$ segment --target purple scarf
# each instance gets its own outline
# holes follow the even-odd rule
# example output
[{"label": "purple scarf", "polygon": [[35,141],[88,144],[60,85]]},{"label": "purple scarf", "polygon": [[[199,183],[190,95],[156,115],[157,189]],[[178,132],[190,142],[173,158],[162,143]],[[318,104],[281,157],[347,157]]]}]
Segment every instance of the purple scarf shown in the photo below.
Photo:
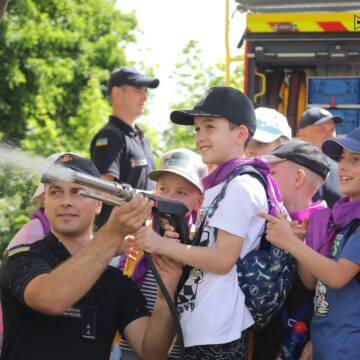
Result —
[{"label": "purple scarf", "polygon": [[43,231],[46,236],[50,230],[50,224],[45,214],[44,209],[45,208],[40,207],[37,211],[32,214],[31,217],[33,219],[38,219],[40,222],[43,228]]},{"label": "purple scarf", "polygon": [[320,200],[322,201],[315,202],[310,205],[310,207],[299,211],[291,212],[289,214],[291,219],[294,220],[298,221],[300,225],[304,220],[306,218],[310,218],[310,214],[311,215],[316,211],[320,210],[321,209],[327,208],[327,204],[324,200]]},{"label": "purple scarf", "polygon": [[326,208],[327,209],[322,209],[314,213],[310,218],[307,236],[306,239],[306,243],[312,248],[323,255],[330,257],[331,253],[332,244],[336,234],[342,229],[349,225],[354,219],[360,219],[360,199],[349,201],[349,197],[344,197],[337,202],[332,209]]},{"label": "purple scarf", "polygon": [[283,204],[281,195],[277,184],[271,174],[270,169],[268,163],[259,157],[249,159],[243,158],[238,157],[230,160],[223,164],[219,166],[212,172],[206,177],[202,179],[202,182],[205,190],[215,186],[222,182],[226,180],[233,171],[240,166],[247,165],[254,167],[265,178],[267,186],[266,191],[272,204],[269,210],[271,215],[275,215],[276,208],[279,209],[282,214],[287,214]]}]

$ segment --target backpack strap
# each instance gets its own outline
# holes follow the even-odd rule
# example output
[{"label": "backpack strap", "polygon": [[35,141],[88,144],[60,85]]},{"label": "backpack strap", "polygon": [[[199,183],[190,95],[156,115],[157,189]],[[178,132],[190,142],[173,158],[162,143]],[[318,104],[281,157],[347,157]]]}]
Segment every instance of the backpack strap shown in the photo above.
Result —
[{"label": "backpack strap", "polygon": [[[195,237],[192,243],[194,246],[198,246],[200,243],[202,230],[208,219],[213,216],[218,207],[220,201],[224,198],[227,187],[229,184],[235,177],[248,174],[259,180],[259,181],[264,187],[267,198],[269,209],[272,207],[272,203],[266,190],[266,181],[263,175],[252,166],[250,165],[241,165],[232,172],[227,179],[224,184],[220,191],[213,200],[200,225],[196,232]],[[266,237],[262,236],[260,244],[260,249],[265,249],[269,248],[270,244],[266,239]]]},{"label": "backpack strap", "polygon": [[360,219],[354,219],[351,223],[351,225],[347,233],[346,234],[346,240],[355,232],[360,225]]},{"label": "backpack strap", "polygon": [[217,209],[220,202],[224,197],[229,184],[235,177],[247,174],[252,176],[258,179],[263,186],[265,190],[268,201],[270,200],[266,191],[266,181],[262,174],[258,171],[251,165],[242,165],[235,169],[229,176],[225,182],[221,190],[213,200],[205,216],[207,218],[212,217]]},{"label": "backpack strap", "polygon": [[[215,212],[221,200],[224,198],[227,187],[229,184],[235,177],[243,175],[249,175],[257,179],[261,183],[264,188],[266,195],[268,204],[269,212],[273,204],[266,189],[267,189],[267,185],[265,177],[257,170],[253,166],[249,165],[242,165],[235,169],[230,175],[225,182],[220,192],[214,199],[209,208],[205,216],[206,219],[210,218]],[[266,240],[266,236],[265,231],[260,241],[259,250],[269,250],[271,244]],[[205,218],[201,225],[203,226],[205,223]],[[200,237],[196,240],[200,241]]]},{"label": "backpack strap", "polygon": [[[350,227],[345,236],[344,244],[349,238],[350,238],[360,225],[360,219],[354,219],[351,223]],[[355,277],[356,281],[360,284],[360,271]]]},{"label": "backpack strap", "polygon": [[[192,246],[199,246],[203,229],[208,219],[213,216],[220,202],[224,197],[228,184],[237,176],[248,174],[258,179],[264,187],[268,199],[268,195],[266,191],[266,181],[262,174],[258,171],[252,166],[248,165],[242,165],[235,169],[229,176],[226,180],[222,188],[213,200],[200,225],[197,229],[195,236],[192,242]],[[178,284],[177,291],[178,295],[186,281],[193,267],[187,265],[184,266],[182,275]],[[264,241],[267,241],[263,235]]]},{"label": "backpack strap", "polygon": [[[269,212],[273,205],[271,200],[267,191],[267,183],[265,177],[257,170],[253,166],[249,165],[243,165],[234,170],[234,171],[229,177],[220,192],[214,200],[216,207],[214,210],[215,211],[221,199],[224,198],[227,186],[233,178],[243,175],[249,175],[257,179],[261,183],[264,188],[266,194],[268,205]],[[265,231],[261,238],[259,246],[259,250],[269,250],[270,246],[271,246],[270,241],[266,240],[266,236]]]},{"label": "backpack strap", "polygon": [[[188,278],[193,267],[189,265],[185,265],[184,264],[182,273],[180,278],[178,282],[177,288],[175,296],[176,301],[178,300],[178,296],[185,283]],[[191,243],[194,246],[199,246],[204,225],[205,223],[206,217],[205,215],[200,225],[195,233],[195,234],[194,238]]]}]

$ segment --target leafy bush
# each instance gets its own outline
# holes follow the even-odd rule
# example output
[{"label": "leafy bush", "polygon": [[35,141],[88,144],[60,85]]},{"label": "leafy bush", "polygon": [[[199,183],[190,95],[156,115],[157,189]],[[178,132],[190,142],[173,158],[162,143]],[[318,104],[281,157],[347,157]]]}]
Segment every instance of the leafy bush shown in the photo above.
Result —
[{"label": "leafy bush", "polygon": [[30,214],[35,210],[37,205],[30,202],[31,197],[37,186],[33,176],[24,174],[24,172],[4,166],[0,166],[0,254],[2,254],[8,243],[14,235],[30,218]]}]

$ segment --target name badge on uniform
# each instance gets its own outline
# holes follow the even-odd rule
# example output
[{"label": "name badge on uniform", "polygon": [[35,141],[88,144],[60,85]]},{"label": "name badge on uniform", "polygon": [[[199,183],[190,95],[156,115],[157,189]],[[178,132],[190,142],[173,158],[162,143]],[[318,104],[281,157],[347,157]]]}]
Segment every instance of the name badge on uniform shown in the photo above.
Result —
[{"label": "name badge on uniform", "polygon": [[148,162],[147,159],[131,159],[130,164],[132,168],[138,167],[142,167],[147,166]]},{"label": "name badge on uniform", "polygon": [[81,312],[80,308],[73,307],[69,307],[71,308],[66,309],[62,315],[63,316],[69,318],[81,319]]},{"label": "name badge on uniform", "polygon": [[96,338],[96,329],[97,311],[97,307],[89,306],[84,306],[81,311],[81,336],[86,339],[95,340]]}]

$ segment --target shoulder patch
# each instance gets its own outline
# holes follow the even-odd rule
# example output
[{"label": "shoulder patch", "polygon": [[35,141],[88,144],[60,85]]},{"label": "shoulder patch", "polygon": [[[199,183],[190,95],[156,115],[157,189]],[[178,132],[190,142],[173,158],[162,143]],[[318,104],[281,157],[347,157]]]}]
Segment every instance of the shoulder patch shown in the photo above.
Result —
[{"label": "shoulder patch", "polygon": [[95,146],[98,147],[104,146],[108,145],[109,139],[106,137],[100,137],[102,138],[98,138],[96,141]]},{"label": "shoulder patch", "polygon": [[10,257],[19,253],[26,252],[30,250],[31,248],[30,246],[24,245],[20,245],[8,250],[7,253],[8,257]]}]

